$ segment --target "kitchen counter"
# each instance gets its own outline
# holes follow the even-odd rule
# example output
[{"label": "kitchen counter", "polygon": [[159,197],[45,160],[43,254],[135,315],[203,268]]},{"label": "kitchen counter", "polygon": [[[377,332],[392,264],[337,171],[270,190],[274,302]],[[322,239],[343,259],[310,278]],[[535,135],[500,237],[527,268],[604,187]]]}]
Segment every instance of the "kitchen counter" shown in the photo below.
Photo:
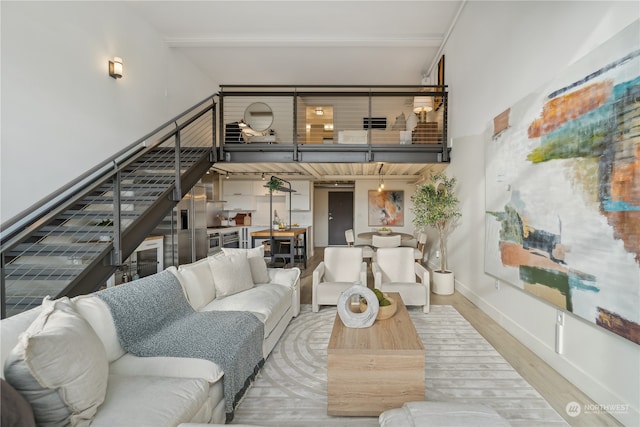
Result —
[{"label": "kitchen counter", "polygon": [[251,232],[251,247],[255,247],[255,240],[258,238],[268,238],[272,237],[273,241],[270,245],[271,248],[276,248],[275,241],[284,241],[288,242],[289,252],[285,253],[271,253],[271,262],[273,263],[276,258],[282,258],[289,261],[293,266],[297,258],[302,260],[305,270],[307,265],[307,236],[308,228],[304,227],[294,227],[289,229],[277,230],[268,228]]},{"label": "kitchen counter", "polygon": [[232,232],[237,232],[241,230],[243,226],[224,226],[220,227],[211,227],[207,228],[207,233],[210,234],[224,234]]},{"label": "kitchen counter", "polygon": [[279,230],[274,229],[272,230],[268,228],[263,230],[256,231],[251,233],[251,237],[268,237],[272,235],[275,237],[286,237],[297,236],[307,232],[307,228],[297,227],[292,228]]},{"label": "kitchen counter", "polygon": [[[210,237],[221,236],[237,232],[240,237],[240,247],[245,248],[252,248],[255,244],[255,240],[260,240],[261,237],[254,238],[251,233],[258,232],[262,232],[266,233],[262,237],[268,239],[269,237],[269,229],[268,225],[239,225],[235,226],[227,226],[207,227],[207,235]],[[298,227],[293,228],[297,230],[307,229],[305,246],[306,258],[313,256],[313,236],[311,230],[311,226],[302,225]],[[218,252],[221,249],[215,246],[221,246],[222,242],[217,245],[210,240],[210,254]]]}]

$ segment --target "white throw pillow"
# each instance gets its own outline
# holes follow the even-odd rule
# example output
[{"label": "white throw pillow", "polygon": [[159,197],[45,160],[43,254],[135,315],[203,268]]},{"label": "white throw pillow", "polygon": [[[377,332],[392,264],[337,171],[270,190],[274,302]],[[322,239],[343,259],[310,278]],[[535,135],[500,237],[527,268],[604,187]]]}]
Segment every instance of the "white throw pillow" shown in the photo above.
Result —
[{"label": "white throw pillow", "polygon": [[261,257],[249,257],[248,260],[250,268],[252,279],[254,284],[266,284],[270,282],[269,277],[266,261]]},{"label": "white throw pillow", "polygon": [[179,266],[176,270],[170,270],[178,279],[182,286],[188,301],[195,310],[198,311],[214,299],[216,295],[213,275],[208,261],[206,258],[196,262]]},{"label": "white throw pillow", "polygon": [[5,365],[5,379],[30,402],[38,425],[57,425],[88,426],[95,415],[98,407],[105,399],[108,377],[108,363],[105,349],[101,341],[87,321],[76,312],[71,301],[66,297],[53,301],[47,297],[43,302],[40,314],[20,337],[18,343],[9,356]]},{"label": "white throw pillow", "polygon": [[264,284],[269,283],[269,277],[266,263],[264,260],[264,247],[261,245],[258,247],[250,249],[228,248],[224,248],[222,249],[225,255],[232,255],[243,254],[248,258],[251,272],[252,279],[254,284]]},{"label": "white throw pillow", "polygon": [[87,295],[83,295],[73,298],[72,301],[76,310],[91,326],[101,341],[105,348],[108,362],[110,363],[118,359],[126,353],[120,344],[118,339],[114,321],[108,305],[100,298],[92,294]]},{"label": "white throw pillow", "polygon": [[238,293],[252,288],[254,285],[247,256],[240,254],[221,257],[208,257],[209,265],[213,274],[215,289],[216,287],[216,297],[221,298]]},{"label": "white throw pillow", "polygon": [[260,257],[264,258],[264,247],[261,245],[257,247],[249,249],[239,248],[222,248],[223,253],[228,256],[229,255],[244,254],[247,258],[256,257]]}]

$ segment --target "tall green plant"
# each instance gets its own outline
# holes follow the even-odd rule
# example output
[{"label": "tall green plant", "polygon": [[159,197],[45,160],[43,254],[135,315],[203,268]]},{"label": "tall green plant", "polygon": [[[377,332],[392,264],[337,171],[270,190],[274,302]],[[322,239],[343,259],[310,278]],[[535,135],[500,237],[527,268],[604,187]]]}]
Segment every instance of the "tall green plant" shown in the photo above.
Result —
[{"label": "tall green plant", "polygon": [[448,178],[445,173],[441,172],[431,176],[431,182],[420,186],[411,198],[413,205],[411,209],[414,215],[413,223],[419,228],[427,226],[435,228],[438,232],[441,259],[440,272],[445,272],[447,268],[446,239],[449,228],[453,221],[461,216],[458,206],[460,202],[453,192],[456,182],[456,177]]}]

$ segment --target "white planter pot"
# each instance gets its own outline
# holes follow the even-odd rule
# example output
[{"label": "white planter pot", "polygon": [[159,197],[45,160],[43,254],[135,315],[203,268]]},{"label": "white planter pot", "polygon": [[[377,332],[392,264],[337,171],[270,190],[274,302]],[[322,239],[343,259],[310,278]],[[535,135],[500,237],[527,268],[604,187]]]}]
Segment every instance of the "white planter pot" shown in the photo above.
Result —
[{"label": "white planter pot", "polygon": [[444,295],[450,295],[454,293],[454,273],[449,271],[441,272],[433,270],[432,273],[432,279],[433,285],[432,289],[435,294]]}]

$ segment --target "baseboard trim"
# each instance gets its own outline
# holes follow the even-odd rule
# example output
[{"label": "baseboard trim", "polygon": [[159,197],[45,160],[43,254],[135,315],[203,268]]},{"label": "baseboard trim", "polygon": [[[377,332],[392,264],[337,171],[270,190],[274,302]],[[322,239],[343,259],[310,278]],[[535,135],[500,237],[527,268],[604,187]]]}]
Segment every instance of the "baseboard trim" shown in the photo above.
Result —
[{"label": "baseboard trim", "polygon": [[[473,303],[531,351],[598,404],[605,406],[622,402],[628,406],[628,411],[624,413],[609,413],[624,425],[639,425],[640,419],[640,410],[630,402],[625,402],[624,398],[620,396],[583,370],[561,355],[559,355],[549,346],[525,329],[513,319],[461,282],[455,277],[455,289]],[[438,268],[429,262],[429,268]]]}]

